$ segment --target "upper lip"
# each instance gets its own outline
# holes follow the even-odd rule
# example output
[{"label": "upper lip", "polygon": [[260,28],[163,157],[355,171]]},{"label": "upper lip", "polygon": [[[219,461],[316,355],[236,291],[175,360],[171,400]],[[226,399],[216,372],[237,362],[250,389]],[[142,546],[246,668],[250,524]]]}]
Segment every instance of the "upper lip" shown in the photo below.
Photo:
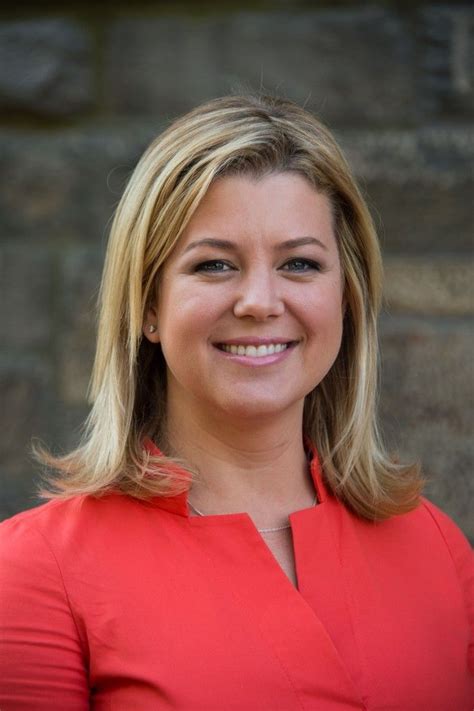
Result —
[{"label": "upper lip", "polygon": [[292,339],[281,337],[250,337],[242,337],[220,340],[222,341],[215,341],[216,345],[230,345],[255,346],[275,344],[286,344],[294,342],[297,339]]}]

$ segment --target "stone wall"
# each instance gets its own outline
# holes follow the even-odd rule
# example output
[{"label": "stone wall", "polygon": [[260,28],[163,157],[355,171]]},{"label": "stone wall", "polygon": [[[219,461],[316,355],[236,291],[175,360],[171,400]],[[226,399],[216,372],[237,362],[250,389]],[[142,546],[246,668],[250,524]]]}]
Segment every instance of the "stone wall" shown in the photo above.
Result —
[{"label": "stone wall", "polygon": [[266,90],[290,97],[315,111],[335,131],[351,160],[379,227],[386,265],[386,306],[381,321],[383,360],[381,409],[387,441],[406,459],[421,459],[429,482],[427,493],[474,538],[469,509],[473,491],[472,405],[473,401],[472,317],[473,307],[472,229],[473,87],[473,13],[467,4],[293,2],[282,0],[271,3],[133,3],[47,3],[23,3],[20,9],[3,9],[0,15],[0,130],[1,318],[3,335],[0,363],[2,425],[0,435],[2,497],[0,518],[35,504],[34,487],[38,472],[28,453],[32,435],[62,450],[74,444],[87,409],[86,392],[93,351],[95,301],[109,222],[126,180],[145,146],[173,117],[205,99],[240,89]]}]

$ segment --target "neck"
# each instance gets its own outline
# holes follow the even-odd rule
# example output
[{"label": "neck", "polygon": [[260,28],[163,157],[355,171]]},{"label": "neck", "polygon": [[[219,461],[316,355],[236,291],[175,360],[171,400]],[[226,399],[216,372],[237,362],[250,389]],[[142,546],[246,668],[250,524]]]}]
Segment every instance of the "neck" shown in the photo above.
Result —
[{"label": "neck", "polygon": [[168,453],[185,460],[198,472],[189,495],[189,501],[205,514],[217,514],[247,512],[260,528],[280,525],[286,522],[289,513],[312,505],[314,498],[314,487],[308,471],[308,465],[302,438],[302,406],[275,417],[261,417],[257,419],[216,417],[200,408],[190,408],[189,403],[185,411],[176,406],[168,407],[166,443],[161,444]]}]

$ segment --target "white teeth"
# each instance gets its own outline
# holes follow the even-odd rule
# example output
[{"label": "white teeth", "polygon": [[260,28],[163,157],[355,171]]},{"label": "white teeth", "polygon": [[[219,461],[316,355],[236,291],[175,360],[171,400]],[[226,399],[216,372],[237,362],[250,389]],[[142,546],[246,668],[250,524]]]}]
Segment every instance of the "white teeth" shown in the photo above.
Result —
[{"label": "white teeth", "polygon": [[275,343],[277,344],[261,345],[257,346],[251,345],[247,346],[239,345],[232,345],[224,344],[221,346],[224,351],[236,355],[258,358],[263,357],[284,351],[288,346],[288,344],[282,343]]}]

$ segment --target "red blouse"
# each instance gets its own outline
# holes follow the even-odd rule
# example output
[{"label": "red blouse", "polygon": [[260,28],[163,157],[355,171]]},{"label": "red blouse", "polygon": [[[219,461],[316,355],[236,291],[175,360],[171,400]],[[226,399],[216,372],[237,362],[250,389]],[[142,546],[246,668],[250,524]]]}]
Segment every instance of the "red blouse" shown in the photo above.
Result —
[{"label": "red blouse", "polygon": [[414,512],[375,524],[357,518],[326,490],[315,457],[311,467],[319,505],[290,515],[298,583],[297,590],[282,571],[247,514],[189,517],[186,496],[142,502],[120,494],[94,498],[88,496],[49,502],[0,524],[0,711],[290,711],[346,711],[358,709],[401,711],[473,711],[473,679],[468,669],[469,615],[473,610],[473,564],[469,545],[449,518],[425,500]]}]

